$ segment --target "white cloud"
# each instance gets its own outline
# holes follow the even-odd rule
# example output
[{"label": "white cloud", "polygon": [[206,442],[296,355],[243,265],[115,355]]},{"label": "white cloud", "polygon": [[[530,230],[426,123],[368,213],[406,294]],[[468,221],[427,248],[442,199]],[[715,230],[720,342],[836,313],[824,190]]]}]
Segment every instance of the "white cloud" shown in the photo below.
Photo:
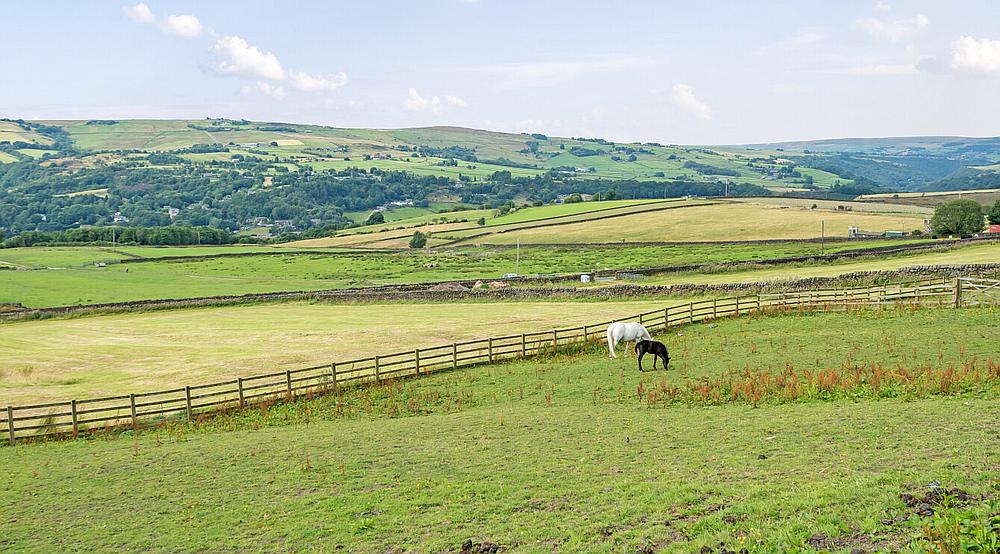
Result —
[{"label": "white cloud", "polygon": [[570,60],[543,62],[524,62],[494,65],[486,68],[488,72],[495,74],[497,81],[504,86],[513,87],[524,87],[549,86],[569,81],[584,74],[632,68],[651,64],[651,60],[644,58],[629,57],[603,60]]},{"label": "white cloud", "polygon": [[305,92],[331,92],[343,86],[347,81],[347,74],[343,72],[325,75],[312,75],[302,72],[292,70],[288,72],[288,80],[291,87],[297,90]]},{"label": "white cloud", "polygon": [[881,0],[875,1],[875,8],[877,11],[886,12],[891,10],[891,5]]},{"label": "white cloud", "polygon": [[836,71],[834,72],[846,75],[859,76],[889,76],[912,75],[919,72],[916,64],[908,63],[900,64],[883,64],[867,65],[851,67]]},{"label": "white cloud", "polygon": [[258,89],[264,94],[276,99],[280,99],[284,98],[285,94],[285,90],[282,86],[277,86],[264,82],[258,82],[257,85]]},{"label": "white cloud", "polygon": [[154,22],[155,18],[149,7],[145,3],[141,2],[131,6],[123,6],[122,11],[132,22],[143,24],[149,24]]},{"label": "white cloud", "polygon": [[185,38],[193,38],[199,36],[203,29],[202,25],[196,17],[191,15],[170,15],[165,20],[162,27],[164,32],[177,36]]},{"label": "white cloud", "polygon": [[467,103],[462,99],[456,96],[450,95],[445,95],[444,98],[445,104],[456,107],[467,107]]},{"label": "white cloud", "polygon": [[227,36],[218,40],[211,50],[219,57],[215,70],[222,75],[251,78],[260,78],[279,81],[286,79],[286,72],[275,55],[269,52],[265,52],[247,43],[247,41],[237,36]]},{"label": "white cloud", "polygon": [[887,20],[875,18],[864,18],[858,19],[855,23],[858,28],[872,36],[881,39],[893,41],[897,41],[910,36],[927,27],[929,23],[929,18],[921,14],[917,14],[912,17],[893,20]]},{"label": "white cloud", "polygon": [[686,84],[676,84],[672,87],[673,93],[672,97],[675,104],[682,109],[702,119],[708,120],[713,118],[714,114],[712,108],[706,103],[697,98],[690,86]]},{"label": "white cloud", "polygon": [[1000,74],[1000,41],[986,38],[978,39],[968,36],[962,36],[953,43],[950,68],[957,73],[976,76],[986,76]]},{"label": "white cloud", "polygon": [[434,114],[441,114],[446,106],[457,107],[466,107],[467,103],[462,99],[456,96],[446,95],[444,97],[434,96],[430,98],[423,98],[415,88],[412,87],[408,89],[408,94],[402,103],[403,108],[410,111],[428,111]]}]

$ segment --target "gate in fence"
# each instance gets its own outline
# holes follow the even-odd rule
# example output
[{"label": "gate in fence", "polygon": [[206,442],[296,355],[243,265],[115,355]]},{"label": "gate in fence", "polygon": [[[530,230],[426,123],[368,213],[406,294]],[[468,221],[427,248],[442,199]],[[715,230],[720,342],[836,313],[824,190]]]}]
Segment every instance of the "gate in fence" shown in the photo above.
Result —
[{"label": "gate in fence", "polygon": [[[138,427],[171,418],[190,421],[198,415],[277,398],[286,398],[337,391],[347,383],[374,382],[536,355],[570,344],[602,339],[611,320],[571,328],[484,338],[309,367],[166,390],[90,399],[7,407],[0,414],[0,430],[9,445],[23,439],[56,436],[75,436],[79,433],[119,427]],[[919,281],[895,285],[833,290],[816,290],[717,298],[664,307],[616,320],[623,322],[636,321],[654,331],[722,317],[730,317],[770,310],[817,308],[827,310],[844,310],[854,307],[901,303],[962,306],[1000,303],[1000,281],[962,278]]]},{"label": "gate in fence", "polygon": [[989,304],[1000,304],[1000,281],[994,280],[971,278],[963,278],[959,280],[961,285],[956,288],[957,293],[956,305],[967,305],[971,306]]}]

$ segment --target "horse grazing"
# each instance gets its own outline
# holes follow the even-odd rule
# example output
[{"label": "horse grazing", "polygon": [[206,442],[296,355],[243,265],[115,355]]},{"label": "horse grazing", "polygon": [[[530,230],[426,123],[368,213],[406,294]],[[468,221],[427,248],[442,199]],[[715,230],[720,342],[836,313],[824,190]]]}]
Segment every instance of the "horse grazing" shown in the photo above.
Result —
[{"label": "horse grazing", "polygon": [[663,368],[666,369],[669,363],[670,357],[666,346],[661,342],[649,340],[638,340],[635,346],[635,350],[637,354],[639,369],[643,373],[642,360],[643,356],[648,353],[654,356],[653,365],[653,369],[656,370],[656,363],[657,359],[662,359],[663,363]]},{"label": "horse grazing", "polygon": [[616,359],[615,349],[619,341],[635,342],[641,339],[651,340],[651,337],[645,327],[639,323],[628,323],[614,322],[607,328],[607,339],[609,350],[609,358]]}]

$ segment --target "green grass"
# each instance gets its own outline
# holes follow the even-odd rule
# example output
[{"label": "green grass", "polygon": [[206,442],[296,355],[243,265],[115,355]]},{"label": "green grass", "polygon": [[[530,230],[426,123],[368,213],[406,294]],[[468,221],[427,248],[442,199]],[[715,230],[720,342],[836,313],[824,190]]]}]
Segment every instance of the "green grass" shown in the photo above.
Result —
[{"label": "green grass", "polygon": [[18,159],[12,155],[4,152],[0,152],[0,163],[10,163],[18,161]]},{"label": "green grass", "polygon": [[42,157],[48,154],[54,154],[54,151],[45,149],[25,148],[17,150],[21,153],[37,159]]},{"label": "green grass", "polygon": [[[295,254],[109,265],[103,268],[73,267],[74,263],[59,266],[68,269],[23,271],[0,271],[0,302],[19,302],[30,307],[39,307],[168,298],[183,298],[227,294],[325,289],[380,284],[396,284],[463,279],[494,279],[515,270],[516,250],[511,248],[471,248],[429,252],[326,254]],[[520,274],[527,275],[586,272],[601,269],[623,269],[686,264],[757,260],[818,253],[820,245],[808,243],[652,246],[629,246],[520,248]],[[179,255],[189,248],[166,249],[135,247],[131,252],[141,255]],[[830,244],[828,251],[877,246],[885,241]],[[47,258],[47,266],[55,266],[56,260]]]},{"label": "green grass", "polygon": [[729,271],[696,273],[688,272],[653,276],[642,284],[666,284],[687,283],[712,284],[750,282],[777,281],[815,277],[832,277],[849,273],[870,271],[893,270],[914,266],[960,264],[979,264],[1000,263],[1000,243],[993,242],[985,244],[976,244],[948,250],[896,255],[889,257],[870,257],[833,263],[818,263],[796,264]]},{"label": "green grass", "polygon": [[[98,262],[110,262],[130,258],[153,258],[187,256],[207,256],[221,254],[231,254],[259,252],[287,253],[288,249],[277,246],[259,245],[228,245],[224,246],[132,246],[104,247],[82,246],[49,247],[41,246],[0,249],[0,265],[5,264],[25,267],[42,268],[65,268],[80,267]],[[336,249],[317,249],[316,252],[336,251]]]},{"label": "green grass", "polygon": [[1000,416],[995,391],[954,397],[871,400],[856,399],[751,405],[649,407],[635,395],[641,383],[674,382],[752,365],[807,368],[877,360],[906,366],[943,365],[995,354],[990,325],[1000,313],[995,309],[943,309],[741,319],[689,327],[666,338],[676,357],[670,372],[640,375],[629,360],[608,361],[600,351],[462,370],[301,403],[238,413],[193,429],[183,426],[116,438],[59,442],[0,449],[0,500],[8,509],[3,538],[5,549],[16,551],[99,550],[245,550],[456,551],[464,541],[496,543],[515,552],[697,552],[704,547],[755,552],[812,552],[826,539],[838,551],[871,548],[917,550],[920,521],[899,497],[901,493],[923,494],[934,480],[978,496],[996,487],[996,420]]},{"label": "green grass", "polygon": [[[202,130],[189,127],[211,127],[211,122],[200,120],[123,120],[113,125],[88,125],[83,121],[50,121],[46,123],[65,127],[79,149],[125,149],[170,150],[203,143],[260,143],[270,155],[295,156],[297,163],[306,164],[317,170],[357,168],[405,171],[416,174],[456,178],[460,175],[483,180],[496,171],[508,171],[515,176],[534,176],[556,168],[592,168],[596,171],[573,172],[575,178],[658,180],[682,178],[715,181],[715,176],[703,176],[683,166],[690,161],[736,171],[738,181],[772,188],[797,187],[801,179],[783,181],[765,180],[763,174],[747,167],[748,158],[770,155],[760,152],[740,152],[696,148],[645,146],[635,161],[613,160],[612,155],[627,159],[628,154],[612,151],[612,146],[560,137],[537,139],[526,135],[447,127],[387,130],[334,128],[312,125],[286,124],[298,132],[261,131],[256,121],[243,126],[227,122],[224,126],[233,130]],[[474,149],[480,161],[447,165],[443,158],[419,157],[398,148],[414,149],[420,146],[460,146]],[[812,176],[817,187],[826,187],[841,179],[835,175],[818,170],[802,170]],[[574,146],[605,150],[601,155],[578,157],[570,152]],[[226,160],[230,154],[184,155],[193,160]],[[501,158],[532,166],[523,168],[487,162]],[[272,147],[269,142],[293,139],[303,144]],[[536,156],[525,150],[529,141],[538,142],[540,154]],[[392,159],[363,159],[378,154],[391,153]],[[758,164],[774,169],[779,166],[772,160]],[[19,127],[8,131],[0,128],[0,132],[18,136]],[[236,146],[231,151],[246,154],[248,148]],[[314,148],[331,148],[338,151],[317,153]]]}]

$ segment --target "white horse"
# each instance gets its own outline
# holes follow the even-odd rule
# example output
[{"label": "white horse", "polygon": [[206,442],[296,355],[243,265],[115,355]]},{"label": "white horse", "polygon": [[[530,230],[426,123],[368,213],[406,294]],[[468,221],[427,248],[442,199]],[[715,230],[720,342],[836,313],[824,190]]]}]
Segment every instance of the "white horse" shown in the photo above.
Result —
[{"label": "white horse", "polygon": [[[636,342],[641,339],[648,340],[652,340],[650,335],[644,326],[639,323],[628,323],[614,322],[607,328],[607,338],[609,350],[609,358],[616,359],[615,349],[619,341]],[[626,347],[626,355],[628,350]]]}]

